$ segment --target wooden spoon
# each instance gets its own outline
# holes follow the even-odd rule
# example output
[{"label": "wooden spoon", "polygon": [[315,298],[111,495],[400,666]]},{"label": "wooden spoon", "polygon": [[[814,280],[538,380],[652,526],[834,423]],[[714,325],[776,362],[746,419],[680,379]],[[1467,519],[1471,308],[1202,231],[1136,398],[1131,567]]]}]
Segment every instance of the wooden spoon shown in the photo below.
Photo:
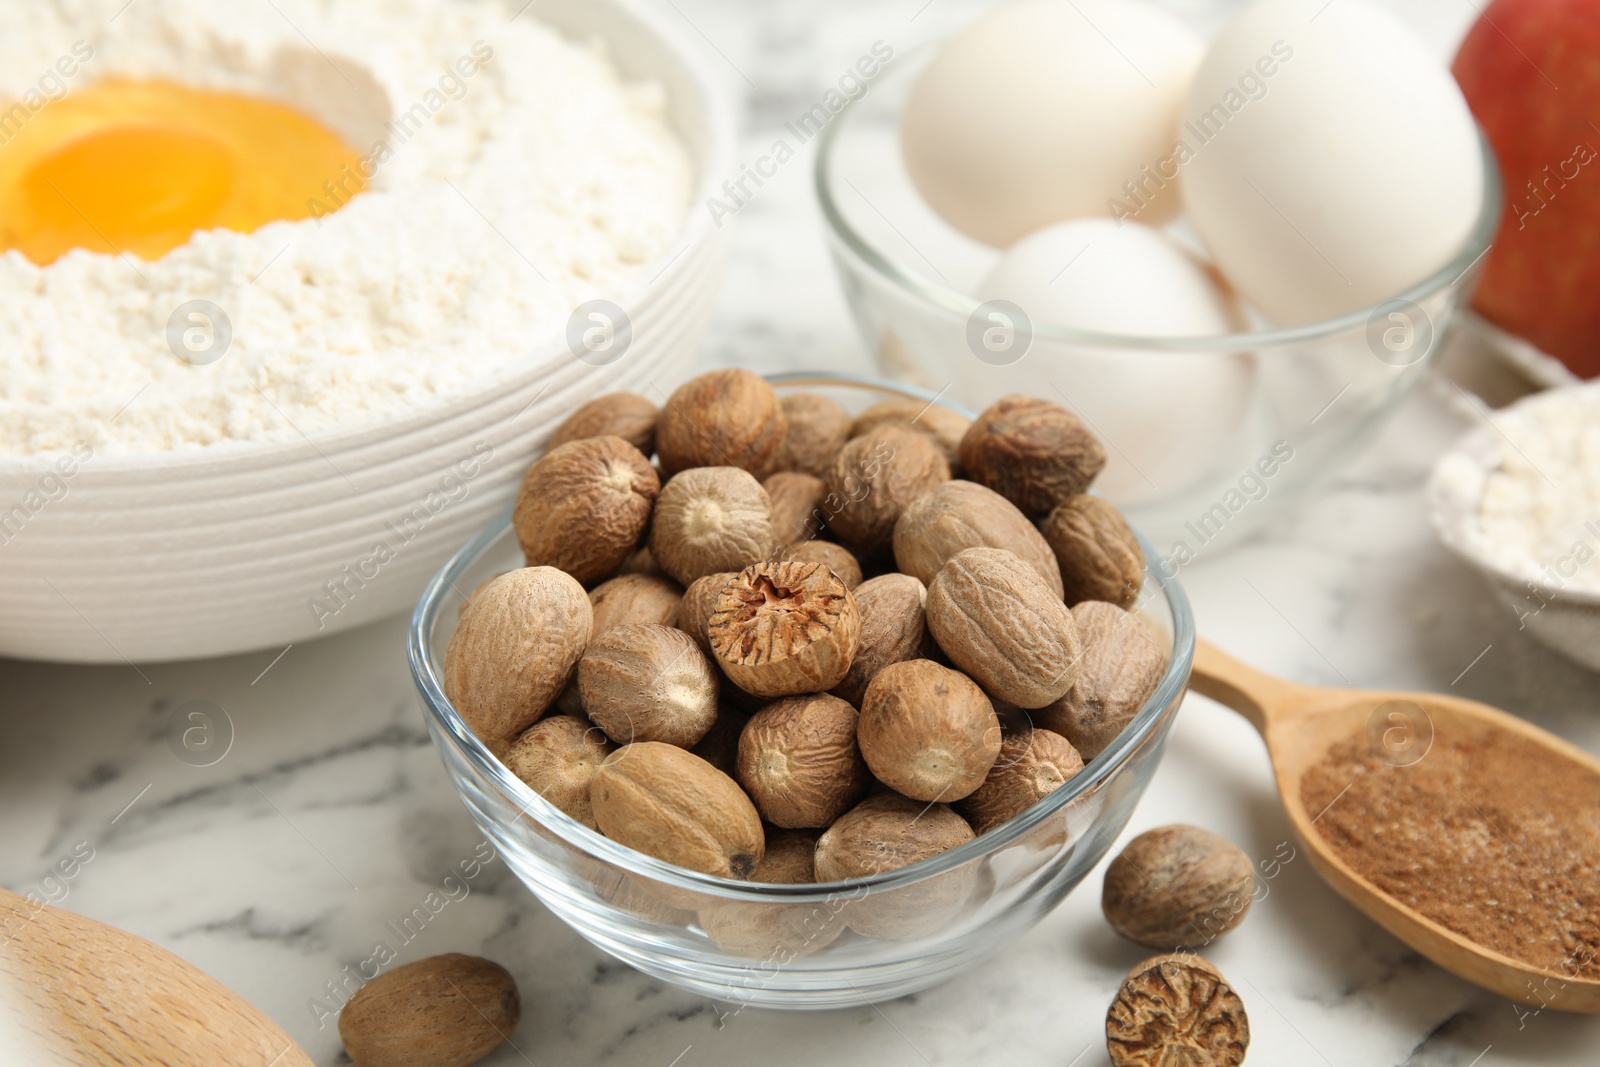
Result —
[{"label": "wooden spoon", "polygon": [[1389,932],[1449,972],[1519,1002],[1578,1012],[1600,1012],[1600,980],[1550,971],[1498,953],[1444,927],[1384,892],[1343,861],[1313,826],[1314,816],[1302,803],[1300,785],[1304,773],[1336,745],[1366,732],[1377,708],[1391,700],[1423,709],[1435,734],[1461,740],[1500,730],[1515,734],[1546,749],[1552,763],[1562,760],[1578,763],[1600,776],[1600,760],[1571,744],[1505,712],[1477,702],[1440,694],[1328,689],[1295,684],[1258,672],[1200,639],[1197,643],[1190,688],[1240,713],[1254,725],[1266,742],[1280,793],[1295,832],[1320,876],[1338,893]]},{"label": "wooden spoon", "polygon": [[67,1065],[149,1067],[313,1067],[312,1061],[277,1025],[225,986],[162,948],[119,929],[50,906],[39,905],[0,888],[0,1048],[10,1049],[0,1060],[28,1067]]}]

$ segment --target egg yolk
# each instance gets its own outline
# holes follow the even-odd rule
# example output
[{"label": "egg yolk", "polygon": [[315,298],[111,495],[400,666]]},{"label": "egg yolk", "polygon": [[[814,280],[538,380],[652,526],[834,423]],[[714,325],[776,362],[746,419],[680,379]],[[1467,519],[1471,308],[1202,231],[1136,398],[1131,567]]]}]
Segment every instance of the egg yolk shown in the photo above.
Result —
[{"label": "egg yolk", "polygon": [[222,228],[247,233],[273,221],[301,219],[336,209],[364,188],[358,153],[330,130],[290,107],[248,95],[192,88],[174,83],[114,80],[93,85],[31,113],[21,104],[0,115],[0,250],[17,249],[36,264],[47,265],[74,248],[153,259],[187,242],[196,231]]}]

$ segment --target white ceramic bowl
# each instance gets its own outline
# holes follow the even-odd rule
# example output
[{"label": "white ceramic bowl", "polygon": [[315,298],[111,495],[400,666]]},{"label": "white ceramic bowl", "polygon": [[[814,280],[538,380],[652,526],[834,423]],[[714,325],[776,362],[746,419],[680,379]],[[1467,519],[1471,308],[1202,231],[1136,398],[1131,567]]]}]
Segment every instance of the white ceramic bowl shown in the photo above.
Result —
[{"label": "white ceramic bowl", "polygon": [[541,0],[536,16],[578,40],[601,37],[626,76],[659,80],[669,93],[671,118],[696,159],[699,181],[680,240],[639,277],[649,280],[635,293],[616,298],[633,322],[633,341],[620,360],[602,367],[578,360],[568,348],[562,322],[532,344],[519,371],[486,380],[470,392],[390,421],[280,443],[221,446],[185,454],[93,458],[65,478],[51,473],[62,456],[0,461],[0,655],[69,662],[116,663],[206,657],[305,641],[404,610],[460,544],[508,507],[524,469],[562,418],[582,402],[605,391],[634,390],[658,399],[688,375],[718,296],[725,252],[701,203],[727,173],[733,145],[731,113],[699,50],[664,16],[637,0]]},{"label": "white ceramic bowl", "polygon": [[[1475,428],[1437,462],[1425,493],[1430,519],[1443,544],[1478,570],[1492,591],[1520,620],[1521,627],[1541,642],[1589,668],[1600,672],[1600,594],[1572,586],[1571,579],[1579,566],[1589,569],[1600,567],[1600,558],[1580,563],[1577,555],[1538,578],[1521,574],[1496,559],[1475,535],[1478,508],[1489,474],[1500,465],[1504,438],[1490,425]],[[1584,530],[1574,531],[1574,541],[1586,543],[1590,553],[1600,553],[1600,518]],[[1546,392],[1520,400],[1513,408],[1522,409],[1541,403],[1552,394]],[[1600,384],[1568,387],[1600,391]]]}]

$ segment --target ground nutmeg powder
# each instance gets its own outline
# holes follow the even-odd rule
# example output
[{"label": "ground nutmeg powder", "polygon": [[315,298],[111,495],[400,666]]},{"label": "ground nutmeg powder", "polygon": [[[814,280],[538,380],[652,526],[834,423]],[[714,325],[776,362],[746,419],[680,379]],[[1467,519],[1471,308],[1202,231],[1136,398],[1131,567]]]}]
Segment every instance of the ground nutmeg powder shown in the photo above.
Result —
[{"label": "ground nutmeg powder", "polygon": [[1301,776],[1302,803],[1316,818],[1316,829],[1347,864],[1388,894],[1449,929],[1502,954],[1567,977],[1600,978],[1600,775],[1570,761],[1554,758],[1540,745],[1503,730],[1473,736],[1438,734],[1425,756],[1410,765],[1396,766],[1362,734],[1336,746]]}]

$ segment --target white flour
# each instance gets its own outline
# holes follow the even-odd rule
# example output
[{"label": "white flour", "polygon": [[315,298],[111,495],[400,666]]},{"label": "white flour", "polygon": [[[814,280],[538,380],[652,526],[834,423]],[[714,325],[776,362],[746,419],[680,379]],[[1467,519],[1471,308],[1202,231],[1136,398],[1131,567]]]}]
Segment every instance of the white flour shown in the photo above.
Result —
[{"label": "white flour", "polygon": [[1505,568],[1543,586],[1600,592],[1600,492],[1600,385],[1547,393],[1493,416],[1502,463],[1488,474],[1479,504],[1477,537],[1482,548]]},{"label": "white flour", "polygon": [[[665,121],[660,87],[623,83],[601,50],[566,41],[520,8],[486,0],[280,0],[240,3],[163,0],[123,0],[0,0],[0,101],[21,100],[79,40],[95,49],[68,91],[109,76],[157,77],[272,96],[318,117],[365,155],[386,143],[368,190],[325,219],[273,223],[251,234],[207,231],[154,263],[77,251],[42,269],[14,251],[0,256],[0,456],[60,452],[87,441],[98,454],[158,452],[224,443],[286,438],[372,421],[468,388],[560,336],[570,311],[584,300],[621,294],[680,234],[694,179],[688,155]],[[232,323],[232,343],[221,360],[198,367],[175,356],[166,336],[173,310],[191,300],[212,301]]]}]

